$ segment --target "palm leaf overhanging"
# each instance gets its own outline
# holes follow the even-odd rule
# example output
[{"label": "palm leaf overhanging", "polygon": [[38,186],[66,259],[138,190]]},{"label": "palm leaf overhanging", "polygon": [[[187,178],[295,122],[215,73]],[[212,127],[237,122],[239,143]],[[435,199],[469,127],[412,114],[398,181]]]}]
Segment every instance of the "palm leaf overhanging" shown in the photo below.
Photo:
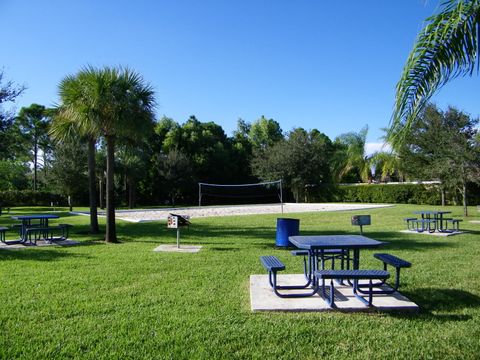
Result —
[{"label": "palm leaf overhanging", "polygon": [[479,64],[480,0],[447,0],[441,6],[441,12],[427,19],[427,24],[418,37],[415,45],[408,58],[400,80],[397,85],[394,109],[389,130],[387,136],[389,142],[394,146],[401,144],[405,134],[434,93],[450,80],[458,76],[471,75],[479,69]]}]

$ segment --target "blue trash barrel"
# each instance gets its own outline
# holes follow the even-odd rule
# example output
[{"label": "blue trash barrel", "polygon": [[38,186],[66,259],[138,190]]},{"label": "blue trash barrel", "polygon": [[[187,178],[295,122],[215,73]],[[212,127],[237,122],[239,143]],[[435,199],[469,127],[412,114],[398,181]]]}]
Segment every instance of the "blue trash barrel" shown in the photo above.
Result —
[{"label": "blue trash barrel", "polygon": [[299,219],[283,218],[277,218],[276,241],[276,246],[281,247],[286,247],[293,246],[288,239],[290,235],[293,236],[299,235],[299,227],[300,221]]}]

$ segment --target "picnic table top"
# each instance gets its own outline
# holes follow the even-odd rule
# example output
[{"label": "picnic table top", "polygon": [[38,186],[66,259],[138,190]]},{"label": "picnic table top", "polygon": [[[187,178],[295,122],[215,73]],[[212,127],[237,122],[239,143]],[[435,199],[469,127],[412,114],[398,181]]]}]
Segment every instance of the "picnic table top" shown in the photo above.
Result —
[{"label": "picnic table top", "polygon": [[324,249],[345,249],[376,248],[387,243],[379,241],[360,235],[314,235],[312,236],[290,236],[289,238],[290,242],[299,248],[311,250]]},{"label": "picnic table top", "polygon": [[60,217],[58,215],[50,214],[33,214],[31,215],[19,215],[11,216],[12,219],[19,220],[23,220],[42,219],[56,219]]},{"label": "picnic table top", "polygon": [[413,214],[434,214],[432,215],[439,214],[446,214],[451,213],[451,211],[447,211],[441,210],[443,211],[427,210],[420,210],[418,211],[413,211]]}]

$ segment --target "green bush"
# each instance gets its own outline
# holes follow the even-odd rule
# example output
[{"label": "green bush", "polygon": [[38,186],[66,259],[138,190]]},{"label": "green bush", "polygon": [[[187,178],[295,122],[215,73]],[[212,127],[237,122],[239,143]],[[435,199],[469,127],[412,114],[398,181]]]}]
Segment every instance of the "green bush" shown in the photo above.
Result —
[{"label": "green bush", "polygon": [[441,205],[441,194],[438,185],[412,184],[360,184],[358,185],[347,185],[338,187],[336,193],[336,200],[344,202],[386,203],[424,204],[437,205]]},{"label": "green bush", "polygon": [[1,206],[5,207],[22,206],[50,206],[52,202],[56,205],[59,204],[66,204],[66,199],[60,195],[42,191],[22,190],[10,190],[8,191],[0,191],[0,202]]}]

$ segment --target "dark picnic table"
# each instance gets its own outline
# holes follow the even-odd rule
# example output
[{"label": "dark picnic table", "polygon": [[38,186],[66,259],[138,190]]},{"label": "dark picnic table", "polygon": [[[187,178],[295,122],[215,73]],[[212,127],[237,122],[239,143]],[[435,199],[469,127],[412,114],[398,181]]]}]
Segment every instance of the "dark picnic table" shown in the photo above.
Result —
[{"label": "dark picnic table", "polygon": [[[27,240],[27,230],[32,227],[48,228],[48,223],[50,219],[58,219],[59,217],[58,215],[48,214],[35,214],[31,215],[18,215],[10,217],[15,220],[21,220],[20,237],[20,242],[25,243]],[[31,220],[39,220],[38,224],[33,224]]]}]

